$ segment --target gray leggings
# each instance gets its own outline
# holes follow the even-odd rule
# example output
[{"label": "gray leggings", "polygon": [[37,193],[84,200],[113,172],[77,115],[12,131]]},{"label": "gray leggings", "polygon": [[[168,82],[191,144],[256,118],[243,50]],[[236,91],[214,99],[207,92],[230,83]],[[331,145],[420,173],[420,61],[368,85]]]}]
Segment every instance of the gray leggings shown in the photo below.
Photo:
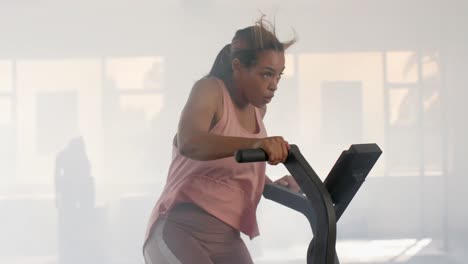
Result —
[{"label": "gray leggings", "polygon": [[193,263],[208,264],[249,264],[253,263],[250,255],[238,231],[193,204],[186,203],[177,205],[165,215],[161,217],[153,227],[148,239],[145,244],[143,251],[146,264],[189,264]]}]

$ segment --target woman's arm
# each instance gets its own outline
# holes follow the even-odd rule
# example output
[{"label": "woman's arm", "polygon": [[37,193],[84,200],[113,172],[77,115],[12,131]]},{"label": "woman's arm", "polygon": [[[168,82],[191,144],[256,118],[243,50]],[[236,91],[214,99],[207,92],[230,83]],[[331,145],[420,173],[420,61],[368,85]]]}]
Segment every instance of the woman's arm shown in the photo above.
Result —
[{"label": "woman's arm", "polygon": [[213,79],[202,79],[195,84],[190,94],[187,102],[182,112],[178,127],[177,140],[178,147],[181,154],[195,160],[213,160],[233,156],[236,151],[243,148],[254,148],[259,139],[249,138],[220,136],[209,133],[210,128],[216,116],[218,109],[222,109],[222,91],[217,81]]},{"label": "woman's arm", "polygon": [[275,165],[286,160],[288,154],[289,144],[281,137],[253,138],[222,136],[209,133],[212,124],[220,119],[220,109],[222,109],[222,91],[217,81],[213,79],[203,79],[198,82],[194,86],[182,113],[178,128],[177,139],[178,147],[181,154],[195,160],[212,160],[229,157],[233,156],[238,149],[261,148],[267,152],[269,160],[269,164]]}]

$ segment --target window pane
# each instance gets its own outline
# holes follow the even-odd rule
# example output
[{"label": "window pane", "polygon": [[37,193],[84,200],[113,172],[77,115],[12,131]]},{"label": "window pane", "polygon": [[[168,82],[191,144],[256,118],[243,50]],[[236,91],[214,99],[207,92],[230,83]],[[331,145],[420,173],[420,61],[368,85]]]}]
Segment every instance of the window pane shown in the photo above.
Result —
[{"label": "window pane", "polygon": [[113,83],[116,89],[122,90],[125,89],[161,89],[164,75],[164,62],[162,57],[134,57],[132,58],[114,58],[106,60],[106,67],[107,71],[106,74],[107,81]]},{"label": "window pane", "polygon": [[7,97],[0,97],[0,125],[7,125],[11,123],[12,119],[11,120],[12,110],[12,106],[11,99]]},{"label": "window pane", "polygon": [[[165,127],[165,120],[161,120],[159,114],[163,106],[163,95],[157,94],[147,94],[145,95],[123,95],[119,96],[117,116],[111,119],[112,121],[105,128],[110,130],[105,139],[106,149],[106,159],[110,164],[107,168],[109,170],[107,175],[112,175],[113,180],[127,181],[132,181],[144,179],[161,180],[153,175],[163,175],[170,158],[166,151],[171,146],[168,134],[173,133],[174,129]],[[111,164],[119,163],[117,167]]]},{"label": "window pane", "polygon": [[351,142],[362,142],[362,83],[357,81],[355,82],[323,82],[321,94],[322,94],[322,107],[321,111],[322,115],[321,137],[323,142],[333,144],[341,144],[345,145]]},{"label": "window pane", "polygon": [[431,176],[442,175],[444,155],[445,151],[443,138],[445,125],[442,121],[441,109],[441,99],[440,95],[441,91],[439,60],[437,52],[428,52],[422,57],[423,86],[423,102],[424,116],[423,120],[424,142],[424,157],[425,175]]},{"label": "window pane", "polygon": [[78,128],[78,94],[74,91],[57,91],[55,92],[42,92],[37,94],[36,99],[36,113],[37,135],[37,153],[40,155],[55,155],[73,136],[77,134]]},{"label": "window pane", "polygon": [[420,130],[418,110],[418,89],[410,88],[402,88],[400,89],[393,89],[389,90],[389,102],[390,124],[388,132],[388,145],[386,151],[388,164],[387,165],[389,175],[398,176],[414,176],[419,174],[421,151]]},{"label": "window pane", "polygon": [[159,94],[148,94],[144,95],[125,95],[119,97],[120,107],[123,114],[127,113],[130,117],[134,113],[135,115],[143,118],[142,122],[143,121],[149,122],[154,119],[159,112],[163,106],[163,96]]},{"label": "window pane", "polygon": [[389,111],[390,125],[397,127],[414,125],[417,123],[418,115],[418,89],[408,88],[397,88],[389,90]]},{"label": "window pane", "polygon": [[4,61],[0,60],[0,92],[10,92],[12,89],[12,65],[11,61]]},{"label": "window pane", "polygon": [[417,53],[405,51],[406,52],[387,52],[387,81],[391,83],[404,83],[406,82],[413,83],[418,81],[418,58]]},{"label": "window pane", "polygon": [[421,156],[421,147],[419,130],[413,126],[408,127],[391,127],[388,131],[388,144],[386,148],[387,164],[388,172],[390,176],[417,176],[420,174]]}]

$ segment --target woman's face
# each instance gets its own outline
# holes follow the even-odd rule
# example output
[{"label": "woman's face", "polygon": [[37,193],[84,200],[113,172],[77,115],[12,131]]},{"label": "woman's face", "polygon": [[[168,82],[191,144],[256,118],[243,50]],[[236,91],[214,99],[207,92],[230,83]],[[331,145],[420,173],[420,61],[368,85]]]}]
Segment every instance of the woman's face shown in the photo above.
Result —
[{"label": "woman's face", "polygon": [[256,64],[248,68],[241,64],[238,60],[234,60],[233,64],[234,76],[234,81],[240,92],[242,99],[257,107],[261,107],[269,103],[272,99],[277,88],[277,86],[285,67],[285,57],[283,51],[266,50],[259,53],[258,52]]}]

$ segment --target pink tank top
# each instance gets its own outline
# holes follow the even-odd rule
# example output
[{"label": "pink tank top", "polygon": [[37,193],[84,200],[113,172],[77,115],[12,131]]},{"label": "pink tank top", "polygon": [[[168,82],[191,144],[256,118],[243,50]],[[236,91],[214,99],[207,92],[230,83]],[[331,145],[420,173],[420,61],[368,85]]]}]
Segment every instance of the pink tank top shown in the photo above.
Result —
[{"label": "pink tank top", "polygon": [[[235,161],[234,157],[230,157],[216,160],[204,161],[193,160],[181,155],[177,148],[173,145],[173,156],[166,183],[161,195],[152,212],[146,234],[147,238],[158,217],[166,213],[176,204],[182,202],[192,202],[219,219],[252,238],[259,235],[256,214],[257,206],[261,198],[265,182],[265,162],[247,163],[240,164]],[[232,100],[223,82],[217,79],[223,91],[223,115],[217,124],[211,129],[210,133],[227,136],[258,138],[265,138],[267,134],[259,110],[255,109],[258,130],[255,134],[248,131],[241,126],[237,118]]]}]

